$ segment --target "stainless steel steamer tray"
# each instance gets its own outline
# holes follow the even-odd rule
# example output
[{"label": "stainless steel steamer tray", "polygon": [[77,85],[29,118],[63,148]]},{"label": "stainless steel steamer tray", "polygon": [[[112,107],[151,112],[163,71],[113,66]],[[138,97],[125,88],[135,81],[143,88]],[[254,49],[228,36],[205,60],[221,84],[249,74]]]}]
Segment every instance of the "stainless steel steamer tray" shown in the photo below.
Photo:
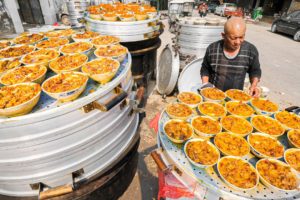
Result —
[{"label": "stainless steel steamer tray", "polygon": [[[192,165],[188,160],[184,153],[183,149],[183,145],[176,145],[170,141],[164,133],[163,129],[164,123],[169,120],[167,113],[163,111],[160,118],[159,123],[159,136],[161,143],[162,147],[165,151],[169,158],[175,163],[177,167],[192,178],[197,181],[203,186],[207,188],[209,192],[212,192],[227,200],[240,199],[287,199],[291,200],[300,198],[300,192],[285,192],[277,190],[273,191],[266,187],[261,183],[253,190],[243,191],[234,190],[222,181],[216,169],[216,164],[214,167],[210,167],[206,169],[199,168]],[[244,158],[252,164],[255,164],[257,160],[254,156],[250,155]],[[286,146],[287,146],[286,138],[281,138],[280,142]]]},{"label": "stainless steel steamer tray", "polygon": [[85,17],[86,23],[86,29],[92,31],[97,32],[103,35],[110,35],[119,37],[121,40],[121,42],[132,42],[146,40],[159,35],[160,24],[158,26],[159,16],[155,16],[157,17],[151,19],[140,21],[125,22],[119,21],[114,22],[106,21],[95,20],[88,17]]}]

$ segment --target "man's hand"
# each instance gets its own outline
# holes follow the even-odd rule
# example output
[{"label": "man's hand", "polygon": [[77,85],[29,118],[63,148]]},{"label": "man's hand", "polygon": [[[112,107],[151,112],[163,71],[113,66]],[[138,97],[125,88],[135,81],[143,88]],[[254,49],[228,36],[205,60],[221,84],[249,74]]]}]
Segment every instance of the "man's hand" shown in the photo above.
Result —
[{"label": "man's hand", "polygon": [[250,87],[249,90],[249,95],[251,95],[253,97],[259,97],[261,92],[257,87]]}]

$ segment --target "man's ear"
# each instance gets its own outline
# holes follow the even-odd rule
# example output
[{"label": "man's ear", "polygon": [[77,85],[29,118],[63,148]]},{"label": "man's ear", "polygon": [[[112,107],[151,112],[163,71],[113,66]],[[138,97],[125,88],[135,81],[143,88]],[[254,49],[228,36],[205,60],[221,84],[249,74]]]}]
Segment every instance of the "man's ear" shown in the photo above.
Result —
[{"label": "man's ear", "polygon": [[223,39],[224,39],[225,35],[225,33],[223,31],[221,34]]}]

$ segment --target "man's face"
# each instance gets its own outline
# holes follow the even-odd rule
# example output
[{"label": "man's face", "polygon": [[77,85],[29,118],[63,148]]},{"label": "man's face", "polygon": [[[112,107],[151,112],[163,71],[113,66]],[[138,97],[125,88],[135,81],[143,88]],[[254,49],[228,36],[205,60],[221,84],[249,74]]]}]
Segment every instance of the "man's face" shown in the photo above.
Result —
[{"label": "man's face", "polygon": [[245,36],[245,31],[240,31],[236,30],[238,31],[231,31],[227,33],[222,33],[222,34],[226,48],[228,48],[230,50],[235,50],[239,49],[244,40]]}]

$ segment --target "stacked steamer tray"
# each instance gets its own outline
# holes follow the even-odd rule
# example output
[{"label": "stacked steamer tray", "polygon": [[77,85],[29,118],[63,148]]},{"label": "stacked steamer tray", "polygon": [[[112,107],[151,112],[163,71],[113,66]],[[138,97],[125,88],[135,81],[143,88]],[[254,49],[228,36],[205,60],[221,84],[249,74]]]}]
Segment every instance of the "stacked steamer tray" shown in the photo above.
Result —
[{"label": "stacked steamer tray", "polygon": [[121,44],[127,47],[132,56],[132,71],[134,79],[137,81],[138,85],[146,85],[149,80],[153,75],[156,64],[156,53],[161,43],[159,36],[162,31],[159,20],[159,16],[155,8],[148,5],[141,5],[133,3],[125,4],[118,3],[114,4],[102,4],[94,6],[90,6],[88,9],[87,16],[85,17],[86,23],[86,28],[89,30],[100,33],[102,35],[112,35],[120,38]]},{"label": "stacked steamer tray", "polygon": [[67,8],[71,25],[76,26],[81,26],[84,25],[77,20],[83,18],[84,14],[84,13],[89,5],[89,2],[86,0],[70,0],[66,1]]},{"label": "stacked steamer tray", "polygon": [[[53,190],[60,186],[66,186],[74,199],[79,193],[75,190],[101,177],[105,172],[107,177],[101,181],[102,185],[115,176],[115,172],[111,174],[107,174],[109,170],[113,169],[118,165],[118,172],[123,167],[117,164],[131,151],[135,151],[139,138],[137,133],[138,121],[138,116],[133,110],[134,104],[128,102],[135,98],[135,93],[132,89],[133,81],[130,68],[132,63],[131,55],[126,51],[120,62],[116,59],[102,57],[98,59],[94,54],[95,47],[89,40],[99,34],[90,32],[82,33],[77,33],[71,29],[48,32],[40,35],[23,35],[9,42],[5,41],[6,48],[0,50],[1,80],[0,138],[0,195],[24,197],[29,196],[35,197],[44,193],[43,188]],[[87,41],[73,42],[72,38],[83,38]],[[84,190],[79,192],[81,196],[88,191]],[[11,91],[17,91],[17,95],[12,95]],[[95,190],[93,185],[88,192]],[[3,86],[3,85],[15,84],[11,86]],[[136,169],[136,164],[131,166]]]},{"label": "stacked steamer tray", "polygon": [[181,66],[185,66],[187,64],[192,60],[196,58],[202,58],[204,55],[207,47],[210,44],[221,39],[221,34],[223,31],[223,26],[225,22],[223,19],[206,17],[208,18],[192,17],[186,17],[184,18],[179,18],[177,23],[176,38],[176,45],[178,46],[180,54]]},{"label": "stacked steamer tray", "polygon": [[280,110],[277,104],[267,99],[253,99],[243,91],[237,90],[229,90],[224,93],[216,89],[204,89],[199,92],[194,84],[182,83],[186,76],[190,77],[189,81],[193,83],[199,81],[198,77],[188,76],[191,72],[195,73],[195,69],[189,69],[193,64],[184,69],[181,75],[182,80],[178,82],[179,86],[179,94],[176,102],[170,103],[161,114],[159,122],[158,141],[159,149],[154,157],[160,168],[165,170],[170,166],[175,166],[169,169],[176,178],[200,199],[248,199],[300,199],[300,194],[298,190],[299,185],[300,149],[300,117],[292,113]]}]

